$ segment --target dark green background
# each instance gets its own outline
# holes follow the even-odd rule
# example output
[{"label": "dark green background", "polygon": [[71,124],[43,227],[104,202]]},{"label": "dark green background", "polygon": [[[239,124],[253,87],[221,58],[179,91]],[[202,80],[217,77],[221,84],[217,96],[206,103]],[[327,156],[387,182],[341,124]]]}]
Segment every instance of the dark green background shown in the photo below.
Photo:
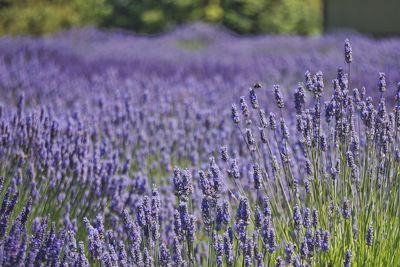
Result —
[{"label": "dark green background", "polygon": [[337,29],[350,28],[360,32],[376,36],[399,35],[400,33],[400,0],[324,0],[324,26],[325,30],[330,31]]}]

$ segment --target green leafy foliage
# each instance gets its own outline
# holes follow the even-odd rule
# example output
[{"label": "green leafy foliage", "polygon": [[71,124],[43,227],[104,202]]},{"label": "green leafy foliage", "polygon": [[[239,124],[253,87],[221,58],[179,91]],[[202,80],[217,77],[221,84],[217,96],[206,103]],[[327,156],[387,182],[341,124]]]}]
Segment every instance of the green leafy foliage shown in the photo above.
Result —
[{"label": "green leafy foliage", "polygon": [[54,1],[46,0],[6,0],[1,2],[0,7],[0,34],[27,34],[38,35],[56,31],[60,29],[75,27],[85,25],[95,25],[105,16],[111,11],[110,7],[106,5],[105,0],[58,0]]},{"label": "green leafy foliage", "polygon": [[122,28],[141,33],[158,33],[175,26],[200,20],[205,22],[221,24],[239,33],[270,33],[301,34],[308,35],[318,33],[321,27],[321,0],[201,0],[117,0],[27,0],[2,0],[0,4],[0,34],[28,34],[39,35],[56,31],[60,29],[90,25],[100,26],[110,28]]},{"label": "green leafy foliage", "polygon": [[211,0],[207,1],[189,0],[169,1],[171,0],[155,1],[146,1],[140,4],[136,0],[124,1],[112,1],[108,0],[108,4],[112,7],[112,12],[108,14],[103,23],[104,26],[132,29],[142,33],[149,33],[158,32],[175,25],[196,20],[200,20],[213,23],[220,23],[239,33],[290,33],[311,34],[318,33],[320,29],[320,0],[314,0]]}]

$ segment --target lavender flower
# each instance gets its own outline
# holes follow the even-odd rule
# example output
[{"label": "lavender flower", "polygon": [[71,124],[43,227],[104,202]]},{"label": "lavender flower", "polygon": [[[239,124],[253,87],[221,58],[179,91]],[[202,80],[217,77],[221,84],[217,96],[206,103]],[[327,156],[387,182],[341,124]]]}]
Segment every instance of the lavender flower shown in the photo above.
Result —
[{"label": "lavender flower", "polygon": [[352,253],[351,255],[351,250],[349,249],[346,251],[345,258],[343,265],[345,267],[350,267],[351,263]]},{"label": "lavender flower", "polygon": [[268,250],[271,253],[275,252],[276,248],[276,237],[275,230],[273,228],[269,228],[267,236]]},{"label": "lavender flower", "polygon": [[379,79],[378,86],[379,92],[384,93],[386,90],[386,77],[385,73],[380,72],[379,75]]},{"label": "lavender flower", "polygon": [[307,174],[307,175],[311,176],[313,172],[312,171],[312,165],[311,161],[307,158],[306,157],[305,164],[305,170]]},{"label": "lavender flower", "polygon": [[303,110],[305,106],[305,94],[303,86],[300,84],[299,84],[294,94],[295,104],[296,113],[299,115],[301,115]]},{"label": "lavender flower", "polygon": [[214,241],[214,245],[216,253],[216,263],[218,267],[224,266],[223,265],[223,257],[224,245],[221,236],[215,234]]},{"label": "lavender flower", "polygon": [[122,240],[121,239],[118,243],[118,249],[117,247],[118,256],[118,260],[120,265],[124,267],[127,267],[128,265],[128,257],[125,248],[125,246]]},{"label": "lavender flower", "polygon": [[240,177],[240,173],[239,168],[237,164],[237,162],[235,159],[231,161],[231,167],[229,171],[228,172],[229,175],[235,179],[239,179]]},{"label": "lavender flower", "polygon": [[151,267],[152,265],[153,260],[147,248],[144,248],[143,255],[143,265],[146,267]]},{"label": "lavender flower", "polygon": [[353,59],[352,54],[352,49],[350,44],[349,39],[346,39],[344,45],[344,54],[346,63],[350,64],[351,63]]},{"label": "lavender flower", "polygon": [[246,131],[246,140],[249,145],[250,146],[254,146],[255,144],[255,140],[252,134],[252,133],[251,129],[247,128],[246,127],[245,133]]},{"label": "lavender flower", "polygon": [[160,258],[159,264],[164,267],[170,267],[171,265],[171,257],[167,248],[165,244],[163,243],[161,243],[159,248]]},{"label": "lavender flower", "polygon": [[[336,81],[339,86],[340,90],[340,91],[336,92],[340,94],[336,95],[335,96],[337,101],[342,102],[344,102],[343,101],[348,89],[348,79],[347,75],[343,70],[340,66],[337,71],[337,81],[334,80],[334,84]],[[334,87],[336,87],[335,85]]]},{"label": "lavender flower", "polygon": [[344,219],[349,219],[351,214],[351,210],[349,202],[347,199],[344,199],[342,205],[342,215]]},{"label": "lavender flower", "polygon": [[318,226],[319,219],[319,215],[318,210],[317,211],[314,207],[312,210],[312,226],[315,228],[319,227]]},{"label": "lavender flower", "polygon": [[250,111],[249,110],[246,102],[244,96],[240,97],[240,105],[243,116],[248,119],[250,115]]},{"label": "lavender flower", "polygon": [[228,161],[229,157],[228,153],[227,148],[226,146],[221,146],[220,152],[221,154],[221,159],[226,162]]},{"label": "lavender flower", "polygon": [[309,250],[307,242],[306,238],[305,240],[304,238],[300,245],[300,255],[302,260],[303,258],[303,260],[307,258],[308,258],[309,254]]},{"label": "lavender flower", "polygon": [[93,260],[100,260],[103,254],[103,242],[101,238],[97,229],[92,226],[87,218],[84,218],[84,222],[87,230],[88,232],[88,244],[90,256]]},{"label": "lavender flower", "polygon": [[193,215],[189,215],[187,221],[186,229],[187,233],[187,239],[189,242],[193,242],[195,239],[195,225],[197,218]]},{"label": "lavender flower", "polygon": [[182,257],[182,247],[177,237],[176,236],[173,238],[172,253],[172,260],[176,266],[185,266],[186,263]]},{"label": "lavender flower", "polygon": [[276,259],[276,265],[274,266],[279,267],[283,267],[284,265],[284,263],[281,257],[279,255]]},{"label": "lavender flower", "polygon": [[353,91],[353,96],[354,102],[358,105],[361,101],[361,95],[358,89],[356,88],[354,88]]},{"label": "lavender flower", "polygon": [[255,89],[257,89],[261,88],[261,85],[257,83],[253,86],[254,87],[249,89],[249,94],[250,102],[253,108],[254,109],[258,109],[259,107],[258,101],[257,98],[255,91]]},{"label": "lavender flower", "polygon": [[182,184],[182,177],[181,179],[182,174],[180,169],[176,167],[175,167],[174,171],[174,175],[172,180],[174,188],[175,195],[180,196],[183,194],[182,190],[183,185]]},{"label": "lavender flower", "polygon": [[262,176],[260,168],[258,164],[254,164],[256,165],[253,165],[253,177],[255,189],[258,190],[261,188],[262,182]]},{"label": "lavender flower", "polygon": [[265,217],[270,218],[272,216],[272,212],[270,206],[269,198],[267,197],[263,197],[262,201],[263,207],[264,205],[263,213]]},{"label": "lavender flower", "polygon": [[259,109],[259,113],[261,128],[267,128],[268,123],[267,120],[265,112],[263,109]]},{"label": "lavender flower", "polygon": [[[184,226],[182,224],[180,212],[177,210],[175,210],[174,213],[174,228],[173,228],[175,235],[181,239],[185,238],[182,236],[184,235],[183,230],[184,232]],[[204,214],[203,215],[204,217]],[[206,224],[206,221],[205,222]],[[207,224],[206,225],[207,227]]]},{"label": "lavender flower", "polygon": [[263,224],[263,215],[258,207],[257,206],[254,212],[254,218],[255,216],[254,222],[254,226],[256,229],[260,228]]},{"label": "lavender flower", "polygon": [[313,85],[314,85],[312,80],[311,73],[311,72],[307,70],[304,75],[305,80],[304,82],[306,87],[308,91],[312,92],[313,90]]},{"label": "lavender flower", "polygon": [[296,205],[294,208],[293,213],[293,218],[294,226],[296,230],[299,230],[302,224],[302,218],[301,214],[300,207]]},{"label": "lavender flower", "polygon": [[232,109],[231,107],[232,115],[232,119],[235,124],[238,124],[240,122],[240,118],[239,113],[235,104],[232,104]]},{"label": "lavender flower", "polygon": [[314,82],[314,87],[313,85],[314,91],[313,89],[314,96],[317,100],[318,99],[322,97],[323,90],[324,88],[323,75],[321,71],[320,71],[316,73],[316,76]]},{"label": "lavender flower", "polygon": [[271,112],[269,115],[269,120],[270,128],[273,132],[276,128],[276,119],[275,114]]},{"label": "lavender flower", "polygon": [[294,258],[293,265],[293,267],[303,267],[303,264],[302,266],[300,256],[296,255]]},{"label": "lavender flower", "polygon": [[308,229],[306,232],[305,237],[306,243],[307,241],[307,245],[309,252],[309,254],[312,255],[315,249],[316,243],[315,245],[314,235],[312,231],[313,230]]},{"label": "lavender flower", "polygon": [[330,247],[329,242],[329,232],[327,231],[323,231],[322,236],[322,241],[321,250],[325,252],[327,252],[328,251]]},{"label": "lavender flower", "polygon": [[264,144],[268,142],[268,137],[266,132],[264,128],[259,128],[260,136],[260,140],[261,138],[262,143],[264,143]]},{"label": "lavender flower", "polygon": [[193,191],[192,179],[192,175],[190,171],[188,170],[184,170],[182,174],[182,182],[181,180],[182,192],[183,200],[187,201],[188,199],[191,195]]},{"label": "lavender flower", "polygon": [[285,246],[285,262],[288,264],[292,263],[292,261],[294,253],[294,247],[291,243],[287,243]]},{"label": "lavender flower", "polygon": [[274,88],[275,100],[278,108],[280,109],[284,108],[284,104],[283,97],[280,90],[279,85],[274,85]]},{"label": "lavender flower", "polygon": [[309,208],[304,208],[303,213],[303,226],[308,229],[309,228],[311,227],[311,213]]},{"label": "lavender flower", "polygon": [[374,237],[374,231],[372,226],[373,225],[369,226],[367,231],[366,238],[366,242],[368,246],[372,246],[373,245]]},{"label": "lavender flower", "polygon": [[282,118],[281,117],[280,123],[281,127],[282,137],[287,140],[289,139],[290,135],[289,136],[289,131],[284,119]]},{"label": "lavender flower", "polygon": [[316,251],[320,249],[321,249],[322,245],[322,231],[317,229],[315,229],[314,234],[313,241],[314,239],[314,248]]},{"label": "lavender flower", "polygon": [[237,211],[237,215],[236,216],[237,220],[241,220],[245,225],[248,225],[250,222],[250,210],[249,203],[247,198],[243,196],[241,196],[239,200],[240,200],[239,206]]},{"label": "lavender flower", "polygon": [[223,242],[223,246],[225,257],[226,263],[227,261],[228,266],[232,265],[234,258],[233,245],[228,233],[226,232],[225,231]]},{"label": "lavender flower", "polygon": [[222,206],[222,222],[226,225],[228,225],[230,221],[230,211],[229,202],[226,200],[224,200]]},{"label": "lavender flower", "polygon": [[81,240],[79,243],[78,249],[79,247],[78,265],[84,267],[89,267],[90,265],[88,260],[85,255],[84,243]]}]

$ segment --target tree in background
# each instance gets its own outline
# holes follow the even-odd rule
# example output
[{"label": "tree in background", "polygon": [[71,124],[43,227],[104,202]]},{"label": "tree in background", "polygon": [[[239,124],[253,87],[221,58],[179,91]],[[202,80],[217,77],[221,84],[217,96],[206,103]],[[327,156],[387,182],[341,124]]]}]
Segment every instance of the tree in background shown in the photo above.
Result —
[{"label": "tree in background", "polygon": [[186,23],[201,19],[203,10],[202,8],[202,0],[147,0],[143,1],[137,0],[107,0],[107,2],[112,8],[112,12],[105,17],[101,26],[110,27],[123,28],[135,31],[141,33],[154,33],[162,31],[169,27]]},{"label": "tree in background", "polygon": [[321,7],[320,0],[221,0],[221,5],[225,11],[223,17],[223,24],[240,33],[287,33],[310,34],[314,34],[319,32],[321,27]]},{"label": "tree in background", "polygon": [[40,34],[57,31],[57,29],[93,25],[111,28],[122,28],[141,33],[155,33],[163,31],[175,26],[200,20],[224,25],[239,33],[285,33],[308,34],[319,33],[321,26],[321,0],[0,0],[0,34]]},{"label": "tree in background", "polygon": [[0,0],[0,34],[29,34],[38,35],[56,31],[60,29],[76,27],[84,25],[97,25],[100,20],[111,12],[111,8],[106,4],[106,0]]}]

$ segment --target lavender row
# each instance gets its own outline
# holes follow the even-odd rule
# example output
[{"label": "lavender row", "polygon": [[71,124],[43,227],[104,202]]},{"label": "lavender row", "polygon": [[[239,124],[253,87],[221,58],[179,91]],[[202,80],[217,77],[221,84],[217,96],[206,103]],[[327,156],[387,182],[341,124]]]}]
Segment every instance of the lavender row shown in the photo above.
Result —
[{"label": "lavender row", "polygon": [[[169,35],[152,38],[134,37],[123,34],[107,34],[90,30],[40,39],[1,39],[0,86],[3,104],[0,120],[0,169],[1,173],[0,259],[5,266],[240,266],[274,266],[399,265],[399,172],[400,88],[397,84],[398,40],[373,41],[357,35],[345,41],[344,50],[335,48],[342,40],[341,35],[307,39],[292,37],[238,38],[222,32],[215,39],[208,28],[195,28],[196,34],[209,42],[202,50],[188,51],[179,46],[181,41],[194,38],[192,30],[179,30]],[[256,80],[275,80],[277,84],[256,82],[248,91],[243,89]],[[298,47],[311,47],[308,53]]]}]

